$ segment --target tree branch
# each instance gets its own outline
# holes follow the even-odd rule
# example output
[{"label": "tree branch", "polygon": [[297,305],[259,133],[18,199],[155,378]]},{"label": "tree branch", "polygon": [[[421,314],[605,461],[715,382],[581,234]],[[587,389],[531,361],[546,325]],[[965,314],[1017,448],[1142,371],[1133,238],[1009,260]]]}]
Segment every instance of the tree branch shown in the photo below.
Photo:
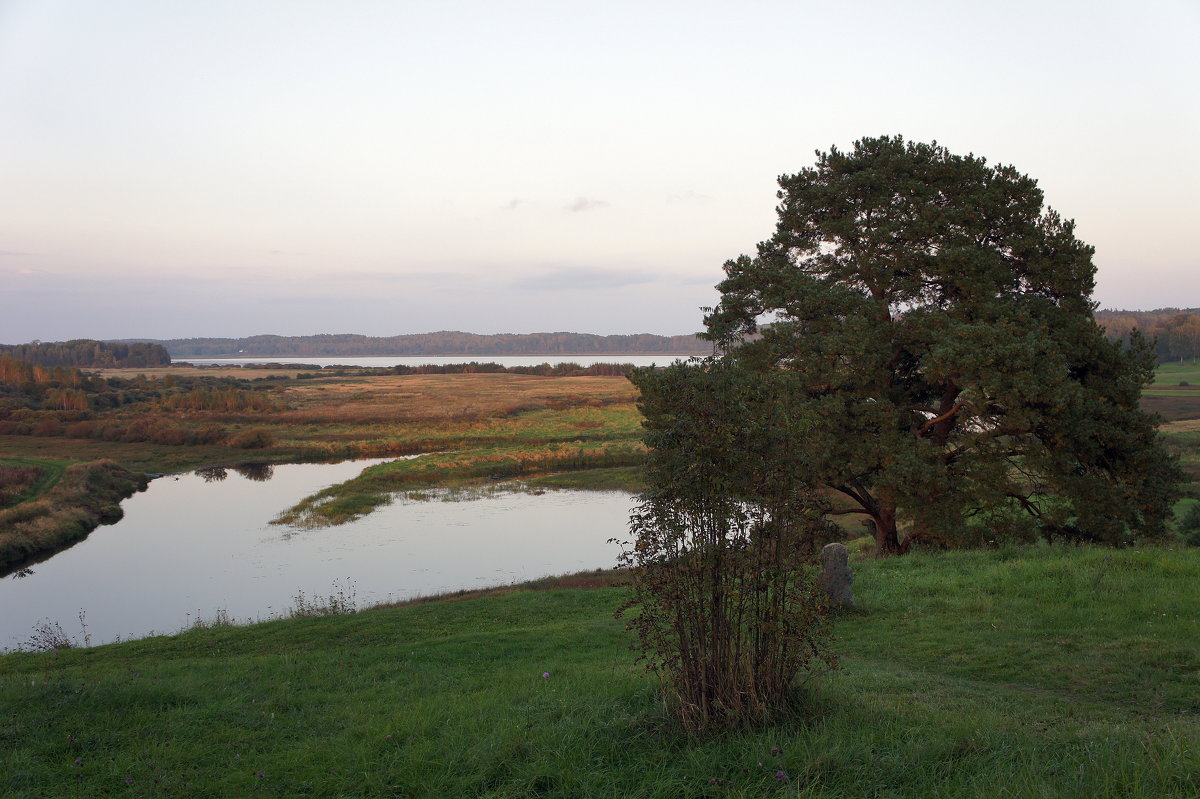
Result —
[{"label": "tree branch", "polygon": [[[842,485],[828,484],[828,487],[833,489],[847,496],[860,505],[863,510],[861,512],[874,516],[876,512],[875,502],[866,493],[846,485]],[[858,511],[842,511],[845,512],[860,512]]]},{"label": "tree branch", "polygon": [[947,412],[938,416],[928,420],[919,430],[915,431],[918,437],[924,436],[929,430],[937,424],[950,418],[956,414],[963,408],[972,405],[967,401],[963,401],[956,404]]}]

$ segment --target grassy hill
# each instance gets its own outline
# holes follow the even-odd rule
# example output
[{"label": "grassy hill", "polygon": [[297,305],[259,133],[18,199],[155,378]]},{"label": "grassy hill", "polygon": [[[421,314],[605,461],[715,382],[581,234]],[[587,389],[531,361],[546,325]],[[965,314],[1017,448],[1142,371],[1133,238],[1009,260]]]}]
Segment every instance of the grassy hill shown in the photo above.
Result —
[{"label": "grassy hill", "polygon": [[5,796],[570,797],[1196,797],[1200,784],[1200,550],[1112,550],[1044,547],[925,555],[857,564],[855,589],[862,609],[835,622],[842,670],[818,676],[803,687],[801,711],[794,720],[764,729],[689,741],[665,722],[652,677],[632,662],[628,637],[612,614],[624,588],[511,590],[478,597],[236,627],[207,625],[180,634],[94,648],[0,656],[0,793]]}]

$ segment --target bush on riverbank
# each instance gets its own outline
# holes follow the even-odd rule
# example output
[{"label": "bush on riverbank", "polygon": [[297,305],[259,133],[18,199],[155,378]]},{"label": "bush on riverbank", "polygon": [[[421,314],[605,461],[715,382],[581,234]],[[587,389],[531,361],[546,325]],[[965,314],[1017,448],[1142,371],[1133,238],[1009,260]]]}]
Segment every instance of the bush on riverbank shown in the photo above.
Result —
[{"label": "bush on riverbank", "polygon": [[0,512],[0,576],[10,573],[23,564],[52,554],[84,538],[100,524],[111,523],[121,519],[120,501],[147,486],[146,476],[130,472],[110,460],[102,460],[68,466],[57,484],[35,499],[21,503]]}]

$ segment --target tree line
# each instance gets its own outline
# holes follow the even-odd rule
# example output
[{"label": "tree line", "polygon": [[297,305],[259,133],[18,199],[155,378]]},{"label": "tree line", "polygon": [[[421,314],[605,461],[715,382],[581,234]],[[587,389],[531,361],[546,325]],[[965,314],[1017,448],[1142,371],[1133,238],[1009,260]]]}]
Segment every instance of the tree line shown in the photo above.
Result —
[{"label": "tree line", "polygon": [[1128,344],[1132,330],[1139,330],[1144,338],[1153,341],[1155,358],[1160,362],[1195,359],[1200,357],[1200,308],[1183,309],[1177,308],[1164,308],[1150,311],[1103,310],[1095,312],[1096,321],[1105,328],[1106,336],[1111,340]]},{"label": "tree line", "polygon": [[307,336],[262,335],[242,338],[193,338],[157,341],[175,358],[189,358],[235,356],[326,357],[480,355],[706,354],[712,351],[711,345],[692,335],[664,336],[650,334],[602,335],[563,332],[547,333],[482,335],[457,331],[441,331],[432,333],[379,337],[351,334],[326,334]]},{"label": "tree line", "polygon": [[151,378],[140,374],[134,377],[104,377],[68,366],[43,366],[31,364],[8,355],[0,355],[0,434],[28,433],[42,420],[51,416],[60,422],[85,420],[102,411],[139,404],[166,411],[199,410],[232,412],[279,410],[282,405],[271,397],[269,386],[229,378],[167,376],[162,378]]},{"label": "tree line", "polygon": [[167,349],[156,343],[146,342],[107,342],[89,339],[76,339],[63,342],[33,342],[17,345],[0,345],[0,353],[35,366],[58,367],[113,368],[122,367],[151,367],[171,364],[171,356]]}]

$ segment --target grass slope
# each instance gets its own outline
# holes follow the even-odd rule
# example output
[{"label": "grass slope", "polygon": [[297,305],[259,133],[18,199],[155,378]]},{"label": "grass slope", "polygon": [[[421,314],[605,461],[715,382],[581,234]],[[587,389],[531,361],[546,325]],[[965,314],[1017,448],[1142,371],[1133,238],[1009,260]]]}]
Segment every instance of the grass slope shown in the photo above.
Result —
[{"label": "grass slope", "polygon": [[351,615],[276,621],[245,628],[217,627],[93,649],[0,656],[0,792],[7,796],[306,797],[1195,797],[1200,790],[1200,551],[1041,548],[919,556],[858,564],[856,591],[864,611],[840,616],[835,625],[844,668],[808,684],[805,716],[765,729],[688,741],[664,722],[650,675],[632,664],[626,635],[611,614],[624,589],[528,591],[375,610]]}]

